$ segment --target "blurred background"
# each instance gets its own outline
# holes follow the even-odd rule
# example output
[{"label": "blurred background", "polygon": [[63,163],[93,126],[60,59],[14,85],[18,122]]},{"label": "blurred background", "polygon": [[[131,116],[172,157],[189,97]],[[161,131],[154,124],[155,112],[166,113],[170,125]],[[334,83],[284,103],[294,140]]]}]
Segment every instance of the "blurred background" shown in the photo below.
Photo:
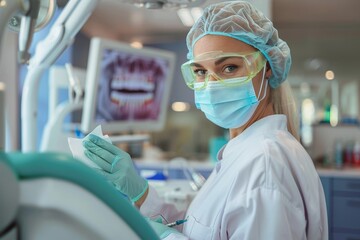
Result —
[{"label": "blurred background", "polygon": [[[355,146],[360,139],[358,120],[359,116],[359,73],[360,60],[358,56],[360,52],[360,2],[355,0],[335,0],[301,1],[274,0],[270,1],[251,1],[271,19],[279,32],[279,36],[287,42],[291,49],[293,63],[288,79],[292,86],[296,98],[301,119],[300,131],[302,142],[314,159],[321,161],[324,155],[334,156],[333,152],[336,144]],[[199,159],[206,158],[209,151],[208,144],[210,138],[227,134],[206,120],[193,105],[193,94],[183,83],[179,69],[180,64],[186,60],[185,36],[189,28],[184,25],[175,10],[166,11],[138,9],[115,1],[106,1],[99,6],[83,29],[83,34],[87,36],[100,36],[128,42],[140,42],[145,45],[155,46],[177,52],[177,65],[170,100],[168,120],[165,131],[153,135],[154,144],[169,152]],[[178,112],[170,106],[176,102],[189,103],[184,111]],[[205,6],[217,1],[206,1],[200,6]]]},{"label": "blurred background", "polygon": [[[96,49],[92,47],[93,39],[97,37],[102,39],[105,47],[130,51],[141,56],[153,48],[152,59],[168,60],[169,69],[163,68],[170,76],[164,86],[171,86],[162,93],[170,98],[163,98],[164,105],[157,105],[165,115],[164,121],[138,122],[135,129],[132,118],[124,124],[118,122],[119,131],[103,131],[119,139],[112,142],[130,153],[142,176],[153,180],[163,198],[185,209],[214,168],[217,152],[229,139],[228,130],[219,128],[206,119],[202,112],[195,108],[193,91],[186,86],[179,67],[187,60],[186,34],[207,5],[220,1],[210,0],[189,0],[187,8],[161,6],[168,1],[181,3],[188,0],[148,0],[148,4],[143,4],[141,0],[101,0],[88,20],[66,49],[33,86],[38,92],[29,97],[32,103],[37,102],[38,113],[29,116],[21,113],[24,86],[24,81],[28,74],[28,66],[17,63],[19,34],[7,29],[3,37],[0,60],[0,150],[11,152],[23,150],[23,135],[21,124],[35,118],[27,129],[36,129],[36,137],[27,142],[41,152],[58,151],[70,153],[68,137],[82,138],[89,133],[82,129],[84,119],[93,121],[89,114],[84,117],[85,109],[95,109],[100,101],[85,101],[96,94],[104,68],[99,67],[104,59],[101,47]],[[329,239],[360,239],[360,179],[360,101],[360,0],[248,0],[272,20],[279,33],[280,38],[286,41],[291,48],[292,64],[288,79],[294,94],[300,121],[298,127],[301,142],[316,165],[326,198],[329,228]],[[45,39],[51,46],[51,28],[60,14],[65,12],[68,0],[57,0],[55,16],[47,26],[34,34],[30,50],[31,57],[43,49],[35,52],[35,47]],[[94,208],[92,202],[76,197],[72,190],[71,195],[81,205],[90,204],[91,210],[102,211],[99,207]],[[167,176],[171,180],[180,180],[170,187],[163,182]],[[113,81],[117,83],[120,77],[114,73],[104,85]],[[79,80],[75,86],[84,91],[79,94],[69,80]],[[81,144],[74,147],[79,156],[84,153]],[[12,1],[0,0],[0,17],[2,8]],[[118,82],[131,84],[133,79],[124,77]],[[42,195],[30,190],[28,196],[37,198]],[[4,185],[11,189],[13,185],[5,177]],[[62,186],[46,188],[64,191],[67,189]],[[74,70],[69,72],[65,64],[70,64]],[[65,117],[66,109],[75,110]],[[33,172],[27,163],[25,172]],[[147,100],[140,103],[148,109]],[[170,53],[165,59],[161,51]],[[64,174],[68,173],[59,168],[59,173]],[[61,193],[54,198],[58,202]],[[126,142],[118,141],[125,136]],[[113,98],[106,103],[111,106]],[[104,121],[103,127],[110,125]],[[111,108],[104,104],[103,109]],[[107,46],[107,40],[113,41]],[[5,209],[11,209],[5,204]],[[34,164],[35,169],[40,165]]]},{"label": "blurred background", "polygon": [[[359,103],[360,61],[359,57],[360,49],[360,0],[305,0],[301,1],[283,0],[257,0],[252,2],[272,20],[281,38],[287,42],[291,49],[293,63],[288,78],[296,98],[300,122],[299,128],[302,143],[317,164],[336,164],[336,154],[341,151],[343,163],[354,159],[345,159],[346,153],[360,152]],[[136,47],[150,47],[173,51],[176,55],[176,62],[169,101],[165,127],[159,131],[150,133],[150,141],[146,144],[151,151],[160,153],[159,158],[168,159],[179,156],[199,161],[208,161],[215,145],[223,144],[228,137],[227,131],[217,127],[207,120],[194,104],[192,91],[185,86],[179,67],[186,59],[187,49],[185,43],[186,34],[193,22],[207,5],[218,1],[213,0],[194,2],[194,7],[179,10],[178,8],[160,9],[145,9],[129,1],[103,0],[98,5],[69,48],[61,57],[57,64],[69,62],[75,67],[87,70],[87,66],[90,41],[93,36],[131,44]],[[7,127],[8,134],[7,149],[20,149],[20,98],[25,71],[23,66],[10,64],[15,61],[17,34],[7,31],[1,59],[0,69],[5,79],[10,79],[7,88],[19,95],[7,94],[7,101],[10,105]],[[48,119],[48,84],[46,79],[41,82],[39,101],[38,136],[42,135],[43,127]],[[40,40],[49,29],[45,30],[34,35],[35,43]],[[58,0],[58,12],[68,2]],[[191,18],[182,19],[184,15]]]}]

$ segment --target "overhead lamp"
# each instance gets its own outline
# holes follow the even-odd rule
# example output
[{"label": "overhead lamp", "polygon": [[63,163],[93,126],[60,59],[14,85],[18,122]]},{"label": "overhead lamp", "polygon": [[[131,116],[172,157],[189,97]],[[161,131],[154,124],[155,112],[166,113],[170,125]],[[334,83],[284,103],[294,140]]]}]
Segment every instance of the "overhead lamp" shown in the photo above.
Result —
[{"label": "overhead lamp", "polygon": [[6,0],[0,0],[0,7],[6,7],[7,3]]},{"label": "overhead lamp", "polygon": [[135,48],[139,49],[143,48],[143,44],[141,42],[137,41],[133,41],[130,45]]},{"label": "overhead lamp", "polygon": [[189,111],[190,107],[190,104],[186,102],[176,102],[172,103],[172,107],[171,105],[173,111],[178,112],[182,112]]},{"label": "overhead lamp", "polygon": [[190,9],[190,11],[194,21],[195,22],[201,17],[203,13],[203,9],[200,7],[194,7]]},{"label": "overhead lamp", "polygon": [[194,23],[194,21],[191,14],[190,10],[187,8],[182,8],[178,10],[177,13],[180,19],[184,26],[191,27]]},{"label": "overhead lamp", "polygon": [[184,26],[189,27],[190,27],[199,19],[203,12],[203,9],[199,7],[195,7],[193,8],[182,8],[177,11],[177,13],[180,19]]},{"label": "overhead lamp", "polygon": [[334,72],[330,70],[328,70],[327,72],[326,70],[325,76],[327,80],[333,80],[334,78]]}]

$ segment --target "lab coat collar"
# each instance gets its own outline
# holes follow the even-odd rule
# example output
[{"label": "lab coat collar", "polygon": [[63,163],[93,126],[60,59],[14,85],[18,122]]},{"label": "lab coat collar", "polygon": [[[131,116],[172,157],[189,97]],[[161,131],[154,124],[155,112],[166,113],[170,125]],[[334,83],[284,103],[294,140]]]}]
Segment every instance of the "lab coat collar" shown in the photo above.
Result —
[{"label": "lab coat collar", "polygon": [[234,146],[242,146],[238,144],[245,140],[265,133],[270,130],[274,131],[275,130],[282,130],[287,131],[287,120],[286,115],[280,114],[274,114],[276,115],[271,115],[263,118],[255,122],[236,137],[232,139],[225,145],[219,150],[217,157],[218,161],[215,167],[217,174],[220,170],[223,164],[228,164],[225,157],[228,155],[228,151],[230,151],[236,147]]},{"label": "lab coat collar", "polygon": [[221,162],[223,161],[221,161],[223,158],[223,154],[224,150],[227,145],[226,143],[218,152],[217,154],[217,158],[218,162],[217,160],[215,167],[216,171],[217,174],[220,171],[221,167]]},{"label": "lab coat collar", "polygon": [[255,122],[237,136],[229,141],[229,143],[237,144],[237,143],[243,139],[248,139],[246,138],[257,136],[269,131],[283,130],[287,131],[287,120],[286,115],[280,114],[274,114],[276,115],[271,115],[263,118]]}]

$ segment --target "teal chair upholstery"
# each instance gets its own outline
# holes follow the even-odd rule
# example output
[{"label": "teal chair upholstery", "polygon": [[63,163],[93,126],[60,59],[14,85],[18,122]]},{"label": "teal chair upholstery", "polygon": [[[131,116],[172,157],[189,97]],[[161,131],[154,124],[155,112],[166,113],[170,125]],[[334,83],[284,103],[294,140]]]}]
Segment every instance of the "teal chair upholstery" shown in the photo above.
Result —
[{"label": "teal chair upholstery", "polygon": [[17,233],[15,226],[15,221],[19,206],[20,191],[18,190],[20,189],[17,177],[9,166],[9,162],[5,159],[0,162],[0,240],[11,240],[16,239]]},{"label": "teal chair upholstery", "polygon": [[69,155],[57,153],[2,153],[0,155],[0,166],[6,166],[10,171],[8,178],[12,178],[12,183],[19,192],[18,195],[12,191],[13,205],[6,201],[1,201],[5,196],[3,191],[0,196],[0,210],[2,209],[1,204],[7,204],[12,208],[17,210],[9,214],[7,221],[0,222],[0,240],[2,231],[9,231],[9,226],[16,226],[18,239],[30,240],[35,239],[142,239],[159,239],[144,217],[139,212],[128,200],[100,175],[93,170]]}]

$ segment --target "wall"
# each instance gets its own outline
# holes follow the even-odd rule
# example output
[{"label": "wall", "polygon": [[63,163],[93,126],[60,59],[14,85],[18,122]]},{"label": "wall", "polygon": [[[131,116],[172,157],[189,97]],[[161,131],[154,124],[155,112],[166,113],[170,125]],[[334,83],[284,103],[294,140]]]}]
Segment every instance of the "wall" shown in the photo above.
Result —
[{"label": "wall", "polygon": [[340,125],[332,128],[329,124],[317,124],[313,126],[313,143],[308,150],[313,160],[318,162],[323,160],[325,156],[329,157],[329,161],[334,161],[335,153],[335,145],[337,142],[341,143],[343,150],[347,144],[354,144],[354,142],[360,142],[360,127],[352,125]]},{"label": "wall", "polygon": [[[359,100],[360,86],[358,76],[348,76],[336,80],[337,84],[333,85],[335,80],[331,81],[325,79],[325,77],[308,77],[296,75],[291,75],[289,79],[294,91],[297,101],[297,105],[300,110],[301,100],[308,98],[314,100],[314,106],[313,121],[309,128],[302,127],[302,130],[311,129],[310,135],[306,135],[308,139],[302,139],[306,144],[312,137],[312,145],[304,144],[312,159],[317,162],[323,160],[325,156],[329,156],[329,160],[333,160],[334,156],[334,149],[335,145],[339,140],[344,145],[348,144],[349,142],[360,141],[360,128],[359,124],[347,124],[350,122],[360,121],[360,107]],[[330,104],[335,95],[335,101],[338,105],[339,121],[336,127],[332,127],[329,123],[319,123],[324,121],[325,118],[324,113],[326,103]],[[335,88],[336,94],[333,93]],[[337,91],[336,86],[338,86]]]}]

